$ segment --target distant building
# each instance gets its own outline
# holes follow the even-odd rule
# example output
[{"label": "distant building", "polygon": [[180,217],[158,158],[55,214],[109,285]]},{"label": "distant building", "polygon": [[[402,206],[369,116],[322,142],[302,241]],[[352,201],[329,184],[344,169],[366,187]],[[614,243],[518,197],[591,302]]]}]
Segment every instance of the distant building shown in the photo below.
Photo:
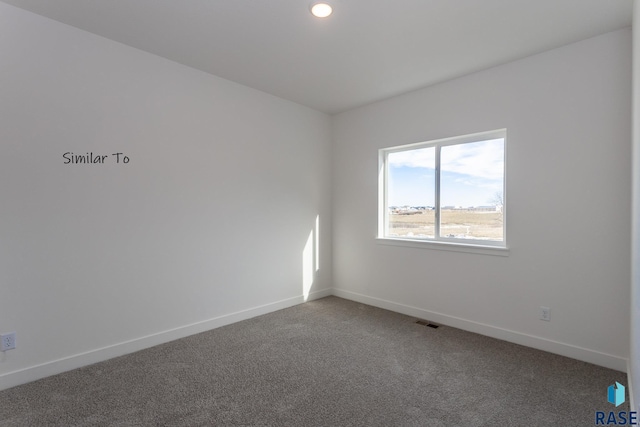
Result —
[{"label": "distant building", "polygon": [[469,208],[469,210],[471,210],[481,212],[498,212],[498,213],[502,212],[502,205],[495,205],[491,206],[481,206]]}]

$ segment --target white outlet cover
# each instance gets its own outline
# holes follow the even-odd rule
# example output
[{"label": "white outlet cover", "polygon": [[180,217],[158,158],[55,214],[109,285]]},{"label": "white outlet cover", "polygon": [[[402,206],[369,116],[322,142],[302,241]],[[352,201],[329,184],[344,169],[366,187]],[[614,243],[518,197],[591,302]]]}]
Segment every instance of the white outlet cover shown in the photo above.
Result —
[{"label": "white outlet cover", "polygon": [[550,321],[550,313],[551,309],[548,307],[541,306],[540,309],[540,320],[549,321]]},{"label": "white outlet cover", "polygon": [[2,334],[0,336],[0,351],[5,351],[13,349],[17,348],[16,347],[16,334],[17,333],[13,332],[12,333]]}]

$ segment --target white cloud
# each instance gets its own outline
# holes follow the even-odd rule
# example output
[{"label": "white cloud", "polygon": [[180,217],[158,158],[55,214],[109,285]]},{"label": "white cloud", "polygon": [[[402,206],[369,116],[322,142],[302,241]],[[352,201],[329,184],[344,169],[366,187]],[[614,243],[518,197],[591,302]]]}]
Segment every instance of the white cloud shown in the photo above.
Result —
[{"label": "white cloud", "polygon": [[435,147],[429,147],[420,149],[405,151],[389,153],[388,158],[388,162],[391,166],[398,167],[415,167],[435,169]]},{"label": "white cloud", "polygon": [[[467,175],[478,178],[494,180],[503,178],[504,164],[504,139],[499,139],[471,143],[447,146],[441,148],[441,166],[443,172],[450,172]],[[390,153],[387,158],[390,165],[396,167],[406,167],[434,169],[435,161],[435,147],[426,148]]]},{"label": "white cloud", "polygon": [[473,177],[494,180],[503,178],[504,164],[504,144],[502,139],[498,139],[474,143],[446,146],[441,148],[441,164],[442,172],[451,172],[468,175]]},{"label": "white cloud", "polygon": [[498,179],[487,179],[483,178],[479,179],[465,179],[457,178],[453,182],[477,188],[483,188],[498,191],[502,188],[502,181]]}]

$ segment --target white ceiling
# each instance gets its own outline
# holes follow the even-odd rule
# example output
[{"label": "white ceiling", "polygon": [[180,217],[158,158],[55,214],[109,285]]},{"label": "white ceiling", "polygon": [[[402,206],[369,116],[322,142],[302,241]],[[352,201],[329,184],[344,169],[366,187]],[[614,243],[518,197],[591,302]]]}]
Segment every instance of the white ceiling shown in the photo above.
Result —
[{"label": "white ceiling", "polygon": [[335,14],[325,19],[314,18],[309,12],[310,0],[1,0],[7,3],[207,72],[328,113],[339,112],[546,50],[631,25],[632,0],[333,0]]}]

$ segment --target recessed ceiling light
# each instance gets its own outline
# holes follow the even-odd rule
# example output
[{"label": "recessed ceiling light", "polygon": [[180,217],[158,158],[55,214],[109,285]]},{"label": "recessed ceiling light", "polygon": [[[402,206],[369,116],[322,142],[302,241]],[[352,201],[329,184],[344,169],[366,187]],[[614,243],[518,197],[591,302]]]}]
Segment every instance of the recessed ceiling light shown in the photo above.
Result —
[{"label": "recessed ceiling light", "polygon": [[331,5],[326,2],[313,2],[310,9],[313,15],[319,18],[323,18],[327,17],[332,14],[332,9]]}]

